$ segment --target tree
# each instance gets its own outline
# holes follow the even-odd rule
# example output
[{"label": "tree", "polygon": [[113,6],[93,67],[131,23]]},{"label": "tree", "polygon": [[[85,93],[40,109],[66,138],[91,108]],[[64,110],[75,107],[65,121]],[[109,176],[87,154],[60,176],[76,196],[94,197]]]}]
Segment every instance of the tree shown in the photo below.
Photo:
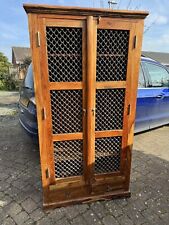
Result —
[{"label": "tree", "polygon": [[0,53],[0,77],[4,77],[3,76],[8,74],[9,70],[10,62],[9,62],[7,57],[1,52]]},{"label": "tree", "polygon": [[16,88],[15,82],[9,74],[9,67],[11,64],[8,60],[8,59],[1,51],[0,54],[0,90],[11,90]]}]

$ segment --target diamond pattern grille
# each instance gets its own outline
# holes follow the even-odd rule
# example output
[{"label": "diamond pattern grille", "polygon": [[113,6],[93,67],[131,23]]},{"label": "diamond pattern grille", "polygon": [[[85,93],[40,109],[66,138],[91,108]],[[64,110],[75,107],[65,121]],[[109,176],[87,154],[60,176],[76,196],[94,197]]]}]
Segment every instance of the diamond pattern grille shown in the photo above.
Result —
[{"label": "diamond pattern grille", "polygon": [[129,35],[129,31],[125,30],[118,30],[102,29],[98,29],[97,32],[97,61],[96,80],[99,81],[115,81],[126,80],[127,63],[128,59],[128,53]]},{"label": "diamond pattern grille", "polygon": [[124,103],[125,89],[101,89],[96,91],[96,131],[106,130],[121,129],[122,129],[123,125],[123,119]]},{"label": "diamond pattern grille", "polygon": [[116,172],[120,170],[120,154],[122,139],[121,137],[108,137],[106,138],[102,138],[96,139],[95,144],[95,173],[103,173]]},{"label": "diamond pattern grille", "polygon": [[54,27],[47,27],[46,30],[47,49],[48,59],[49,81],[52,82],[71,82],[82,81],[82,29],[80,28],[76,28]]},{"label": "diamond pattern grille", "polygon": [[82,132],[82,90],[63,90],[59,91],[50,91],[51,97],[51,104],[52,118],[53,134],[64,133],[69,133]]},{"label": "diamond pattern grille", "polygon": [[66,141],[54,142],[54,151],[55,171],[55,177],[58,178],[68,177],[73,176],[77,176],[82,175],[83,171],[83,152],[82,154],[83,146],[83,141],[81,140],[74,140],[72,141]]}]

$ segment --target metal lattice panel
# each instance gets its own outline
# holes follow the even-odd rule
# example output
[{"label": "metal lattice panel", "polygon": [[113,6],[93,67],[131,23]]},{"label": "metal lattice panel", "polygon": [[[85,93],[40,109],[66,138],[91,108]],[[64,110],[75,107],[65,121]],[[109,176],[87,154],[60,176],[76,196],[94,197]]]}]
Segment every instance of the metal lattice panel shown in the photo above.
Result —
[{"label": "metal lattice panel", "polygon": [[96,131],[107,130],[122,129],[123,125],[123,117],[124,105],[125,93],[125,89],[101,89],[96,91]]},{"label": "metal lattice panel", "polygon": [[51,102],[52,120],[53,134],[62,133],[69,133],[82,132],[82,90],[63,90],[59,91],[50,91],[51,97]]},{"label": "metal lattice panel", "polygon": [[71,82],[82,81],[82,29],[80,28],[51,27],[47,27],[46,29],[47,49],[48,59],[49,81],[52,82]]},{"label": "metal lattice panel", "polygon": [[104,173],[115,172],[120,170],[120,158],[121,148],[122,138],[120,137],[109,137],[105,138],[102,138],[96,139],[95,144],[95,173]]},{"label": "metal lattice panel", "polygon": [[128,59],[128,55],[129,35],[129,31],[125,30],[118,30],[102,29],[98,29],[97,32],[97,61],[96,80],[99,81],[115,81],[126,80],[127,63]]},{"label": "metal lattice panel", "polygon": [[75,140],[71,141],[66,141],[54,142],[54,151],[55,171],[55,177],[58,178],[68,177],[73,176],[77,176],[82,175],[83,171],[83,141],[81,140]]}]

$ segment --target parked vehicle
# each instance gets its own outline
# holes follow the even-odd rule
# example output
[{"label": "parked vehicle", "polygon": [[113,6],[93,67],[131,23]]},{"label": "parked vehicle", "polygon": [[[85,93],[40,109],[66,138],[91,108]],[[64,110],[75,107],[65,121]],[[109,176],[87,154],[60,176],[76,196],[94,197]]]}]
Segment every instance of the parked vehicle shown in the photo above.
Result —
[{"label": "parked vehicle", "polygon": [[[142,57],[141,59],[138,90],[137,101],[136,118],[135,129],[135,133],[147,130],[167,124],[169,124],[169,70],[158,62],[148,58]],[[32,65],[30,65],[28,71],[21,88],[20,93],[19,108],[20,106],[19,120],[23,128],[32,136],[36,138],[38,135],[38,128],[37,123],[36,108],[34,88],[33,78]]]},{"label": "parked vehicle", "polygon": [[19,119],[20,123],[25,130],[26,130],[29,135],[36,139],[38,136],[37,114],[36,111],[35,95],[34,88],[33,75],[32,64],[29,67],[26,75],[20,90],[19,109]]},{"label": "parked vehicle", "polygon": [[169,124],[169,72],[168,68],[162,65],[158,62],[151,59],[146,58],[142,57],[141,61],[139,79],[137,99],[136,117],[135,128],[135,133],[147,130],[167,124]]}]

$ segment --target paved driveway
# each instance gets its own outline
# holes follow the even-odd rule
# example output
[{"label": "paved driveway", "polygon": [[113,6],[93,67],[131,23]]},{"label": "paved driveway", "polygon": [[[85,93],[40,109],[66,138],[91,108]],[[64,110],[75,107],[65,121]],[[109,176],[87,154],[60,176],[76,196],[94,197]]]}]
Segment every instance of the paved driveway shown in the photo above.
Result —
[{"label": "paved driveway", "polygon": [[169,225],[169,126],[163,127],[153,131],[141,134],[135,136],[134,145],[132,170],[131,189],[132,197],[128,199],[120,199],[109,201],[96,202],[91,204],[78,205],[46,211],[42,211],[42,196],[39,159],[39,154],[37,146],[33,144],[31,140],[22,130],[18,122],[17,108],[15,104],[18,98],[18,93],[0,93],[0,105],[0,225],[27,224],[48,225],[52,224],[59,225],[131,225],[135,224],[154,225]]}]

